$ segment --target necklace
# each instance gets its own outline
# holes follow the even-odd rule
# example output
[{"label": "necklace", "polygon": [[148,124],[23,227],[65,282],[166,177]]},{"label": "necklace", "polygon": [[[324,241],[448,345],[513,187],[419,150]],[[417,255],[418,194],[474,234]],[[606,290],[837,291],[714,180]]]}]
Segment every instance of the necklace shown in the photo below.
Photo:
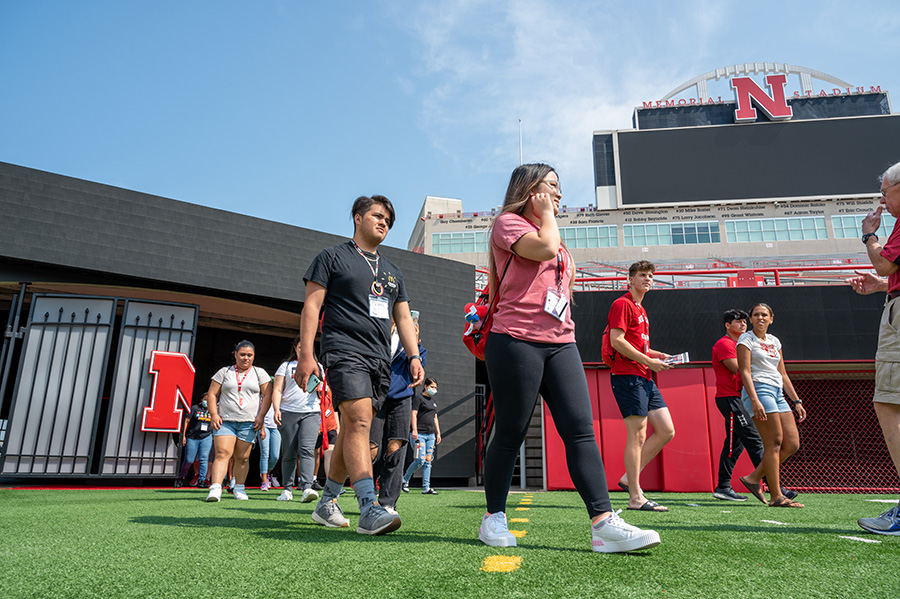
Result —
[{"label": "necklace", "polygon": [[374,268],[372,264],[374,261],[367,257],[355,241],[352,242],[359,255],[363,257],[372,274],[374,279],[371,288],[372,293],[377,296],[383,295],[384,291],[383,285],[378,282],[378,267],[380,256],[376,255],[374,262]]}]

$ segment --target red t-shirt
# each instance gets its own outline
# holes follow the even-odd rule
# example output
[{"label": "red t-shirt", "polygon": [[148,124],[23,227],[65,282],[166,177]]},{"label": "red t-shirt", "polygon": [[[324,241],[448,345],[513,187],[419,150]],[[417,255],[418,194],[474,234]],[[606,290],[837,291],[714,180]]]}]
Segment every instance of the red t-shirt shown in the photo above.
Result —
[{"label": "red t-shirt", "polygon": [[[610,330],[617,328],[623,330],[625,339],[637,350],[646,355],[649,350],[649,321],[646,312],[643,307],[635,302],[629,291],[613,302],[608,315],[608,323]],[[617,352],[611,371],[614,375],[637,375],[651,380],[651,372],[649,368],[628,358]]]},{"label": "red t-shirt", "polygon": [[[900,218],[895,223],[894,227],[887,241],[882,248],[880,255],[886,259],[896,263],[900,253],[900,233],[898,227],[900,224]],[[895,291],[900,289],[900,268],[888,276],[888,293]]]},{"label": "red t-shirt", "polygon": [[741,379],[739,374],[731,372],[721,361],[728,359],[736,359],[736,341],[726,334],[713,345],[712,354],[713,367],[716,378],[716,397],[739,397],[741,394],[742,384]]},{"label": "red t-shirt", "polygon": [[[521,237],[530,232],[537,232],[539,228],[526,218],[514,213],[505,213],[496,218],[491,235],[491,244],[498,278],[503,277],[499,290],[499,297],[493,318],[492,331],[500,332],[521,340],[544,343],[570,343],[575,341],[575,329],[571,314],[571,305],[566,309],[565,318],[561,321],[544,310],[549,287],[569,297],[569,284],[572,268],[572,258],[565,249],[560,248],[559,257],[540,262],[527,259],[515,254],[510,249]],[[504,277],[504,270],[509,261],[509,266]],[[557,273],[562,277],[557,285]]]}]

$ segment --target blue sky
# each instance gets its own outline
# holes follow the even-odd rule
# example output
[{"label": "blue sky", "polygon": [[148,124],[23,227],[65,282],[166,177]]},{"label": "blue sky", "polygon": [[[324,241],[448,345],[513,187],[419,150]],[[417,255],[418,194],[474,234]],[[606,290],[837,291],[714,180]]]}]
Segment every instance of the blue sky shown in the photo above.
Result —
[{"label": "blue sky", "polygon": [[393,200],[399,217],[386,243],[404,249],[426,194],[460,198],[467,212],[500,205],[510,172],[519,161],[518,118],[523,120],[524,160],[549,162],[559,169],[567,206],[584,206],[593,200],[591,136],[594,130],[630,128],[634,106],[659,98],[683,82],[719,67],[754,61],[783,62],[816,69],[856,84],[900,94],[900,14],[894,1],[796,3],[693,0],[666,2],[549,1],[313,2],[287,0],[155,2],[0,0],[0,161],[12,163],[342,235],[352,232],[348,210],[355,196],[382,193]]}]

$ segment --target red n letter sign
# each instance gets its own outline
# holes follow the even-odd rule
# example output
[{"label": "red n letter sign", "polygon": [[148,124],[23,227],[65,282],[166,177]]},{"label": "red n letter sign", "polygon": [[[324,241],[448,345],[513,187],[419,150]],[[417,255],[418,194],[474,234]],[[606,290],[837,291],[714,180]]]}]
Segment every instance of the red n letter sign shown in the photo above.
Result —
[{"label": "red n letter sign", "polygon": [[786,83],[786,74],[766,76],[767,87],[771,90],[771,96],[763,90],[749,77],[737,77],[732,79],[732,87],[735,93],[736,103],[735,118],[736,122],[751,122],[757,120],[757,113],[751,102],[756,104],[772,120],[789,120],[792,116],[792,110],[786,101],[784,87]]},{"label": "red n letter sign", "polygon": [[179,399],[186,410],[190,411],[195,370],[187,355],[180,353],[157,351],[151,351],[149,371],[153,376],[153,383],[150,406],[144,408],[141,429],[145,432],[180,432],[181,428],[183,412],[178,405]]}]

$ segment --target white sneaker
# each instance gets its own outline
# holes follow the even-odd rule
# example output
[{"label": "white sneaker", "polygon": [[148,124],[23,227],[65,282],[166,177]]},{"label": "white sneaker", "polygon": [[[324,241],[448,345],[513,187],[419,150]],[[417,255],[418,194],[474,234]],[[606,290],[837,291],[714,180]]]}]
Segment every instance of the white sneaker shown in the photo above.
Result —
[{"label": "white sneaker", "polygon": [[594,552],[617,553],[633,551],[655,547],[661,543],[658,532],[650,530],[643,530],[628,524],[617,515],[622,511],[619,510],[597,524],[591,526],[592,540],[592,548]]},{"label": "white sneaker", "polygon": [[399,515],[395,508],[393,507],[387,506],[383,506],[385,510],[389,513],[393,515]]},{"label": "white sneaker", "polygon": [[248,500],[249,498],[245,491],[245,485],[235,485],[233,491],[234,499],[239,500]]},{"label": "white sneaker", "polygon": [[303,490],[301,498],[301,503],[307,503],[318,500],[319,494],[314,490],[310,488]]},{"label": "white sneaker", "polygon": [[279,501],[290,501],[293,499],[293,495],[291,489],[285,487],[282,492],[276,500]]},{"label": "white sneaker", "polygon": [[281,485],[277,478],[276,478],[274,474],[270,474],[269,477],[270,486],[271,488],[280,487]]},{"label": "white sneaker", "polygon": [[233,490],[236,484],[236,481],[234,477],[231,477],[228,484],[228,488]]},{"label": "white sneaker", "polygon": [[208,502],[219,502],[221,499],[222,489],[222,485],[218,483],[210,485],[209,489],[209,493],[206,500]]},{"label": "white sneaker", "polygon": [[487,515],[483,516],[482,523],[479,529],[479,539],[488,546],[513,547],[517,546],[516,537],[510,533],[507,525],[506,514],[503,512],[498,512],[491,515]]}]

